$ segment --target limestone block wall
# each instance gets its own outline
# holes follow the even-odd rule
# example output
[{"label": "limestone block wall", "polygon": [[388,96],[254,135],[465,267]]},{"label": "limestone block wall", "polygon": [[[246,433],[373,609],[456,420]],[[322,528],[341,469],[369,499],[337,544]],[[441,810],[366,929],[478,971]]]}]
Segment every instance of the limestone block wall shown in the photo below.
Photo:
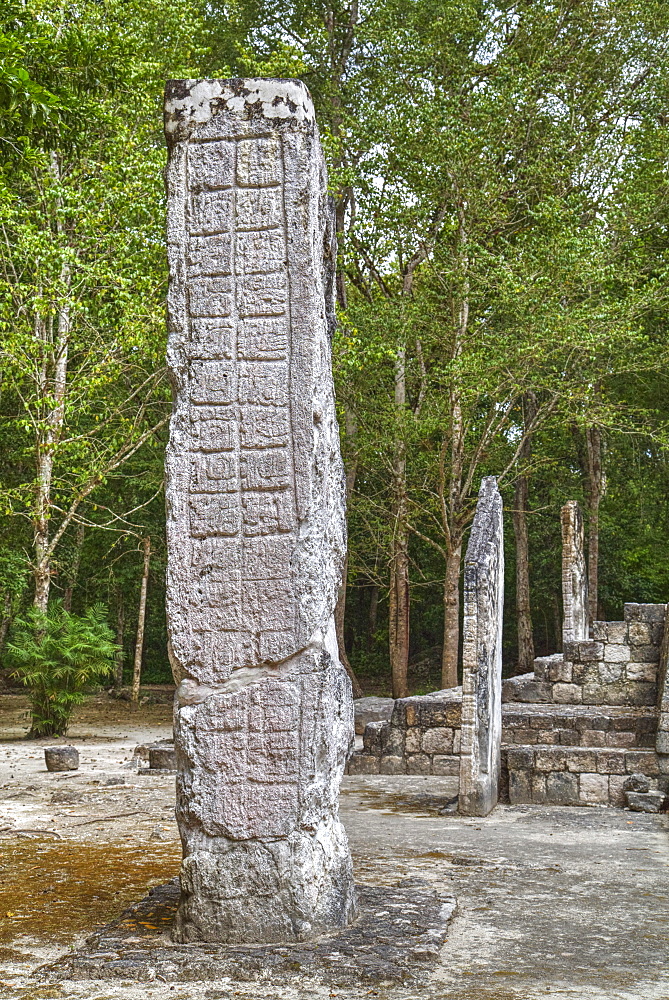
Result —
[{"label": "limestone block wall", "polygon": [[536,746],[537,747],[508,748],[503,751],[505,769],[508,773],[508,791],[510,804],[598,805],[625,806],[623,783],[630,774],[641,773],[649,777],[651,788],[669,792],[669,759],[650,750],[630,750],[599,748]]},{"label": "limestone block wall", "polygon": [[[666,682],[666,667],[669,656],[669,636],[664,636],[665,604],[625,604],[623,622],[594,622],[592,639],[566,642],[564,653],[536,659],[534,673],[506,680],[502,718],[502,772],[499,794],[513,804],[594,805],[625,806],[623,783],[630,774],[642,773],[649,779],[651,788],[669,794],[669,686]],[[461,740],[460,688],[396,702],[390,723],[372,723],[365,728],[363,749],[348,761],[349,774],[378,774],[457,775]]]},{"label": "limestone block wall", "polygon": [[348,761],[347,770],[348,774],[401,774],[458,776],[460,767],[461,718],[462,688],[456,688],[425,695],[396,700],[390,722],[372,722],[367,725],[363,737],[363,751],[355,753]]},{"label": "limestone block wall", "polygon": [[651,707],[637,708],[602,706],[569,705],[559,706],[551,704],[533,705],[508,703],[504,706],[502,740],[505,745],[536,745],[606,747],[619,749],[654,748],[656,739],[657,711]]}]

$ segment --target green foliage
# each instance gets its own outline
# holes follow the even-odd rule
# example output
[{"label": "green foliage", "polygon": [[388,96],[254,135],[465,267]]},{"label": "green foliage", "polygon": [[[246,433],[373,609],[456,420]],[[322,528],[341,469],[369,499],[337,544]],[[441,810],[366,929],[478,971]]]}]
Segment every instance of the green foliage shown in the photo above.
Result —
[{"label": "green foliage", "polygon": [[107,608],[101,604],[93,605],[81,617],[65,611],[60,602],[52,602],[46,614],[32,607],[25,617],[15,620],[7,658],[13,669],[13,675],[28,689],[31,705],[31,737],[37,737],[65,735],[75,705],[82,703],[85,689],[109,677],[121,652],[106,621]]},{"label": "green foliage", "polygon": [[[166,284],[161,99],[165,78],[244,75],[299,76],[313,92],[337,210],[340,323],[333,355],[343,450],[356,481],[349,502],[349,577],[346,634],[351,662],[387,689],[389,573],[397,530],[397,456],[403,454],[412,603],[411,657],[438,648],[443,614],[444,558],[450,532],[466,534],[482,474],[502,474],[507,515],[507,601],[504,659],[512,665],[515,647],[512,500],[524,392],[535,392],[543,418],[533,443],[528,517],[536,651],[552,652],[560,638],[559,507],[568,499],[585,500],[583,429],[596,423],[605,434],[608,489],[601,508],[601,613],[620,615],[623,600],[666,600],[669,323],[668,5],[660,0],[492,4],[486,0],[395,0],[314,2],[163,0],[0,0],[0,606],[10,618],[31,600],[38,527],[48,549],[50,587],[63,594],[81,560],[72,602],[77,611],[103,599],[124,637],[127,664],[132,658],[141,562],[136,541],[150,534],[154,553],[147,611],[145,678],[169,680],[164,613],[164,518],[162,484],[169,390],[164,374]],[[65,392],[57,398],[56,362],[64,342],[68,351]],[[48,496],[39,494],[39,460],[51,462]],[[400,359],[406,390],[402,403],[396,395]],[[462,425],[461,449],[454,448],[456,410]],[[82,551],[76,545],[77,525],[87,528]]]}]

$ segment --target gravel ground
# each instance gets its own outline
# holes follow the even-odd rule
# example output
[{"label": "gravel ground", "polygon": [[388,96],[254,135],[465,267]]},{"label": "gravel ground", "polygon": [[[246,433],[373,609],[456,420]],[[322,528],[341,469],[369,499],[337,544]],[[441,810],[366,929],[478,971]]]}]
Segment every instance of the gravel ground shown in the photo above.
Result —
[{"label": "gravel ground", "polygon": [[350,839],[358,882],[387,886],[416,875],[458,899],[458,912],[435,972],[427,973],[420,991],[384,986],[350,992],[298,976],[289,987],[221,980],[195,984],[81,982],[42,986],[30,975],[35,968],[81,943],[87,934],[178,871],[180,849],[173,814],[173,777],[138,775],[133,757],[135,746],[170,736],[170,705],[146,705],[137,713],[105,697],[93,698],[79,710],[68,738],[80,751],[80,771],[50,774],[44,769],[43,744],[23,739],[25,700],[8,695],[0,697],[0,999],[5,1000],[229,1000],[309,1000],[320,997],[469,1000],[536,1000],[547,997],[606,1000],[668,1000],[669,890],[668,818],[600,808],[501,807],[481,821],[441,813],[454,788],[451,779],[377,776],[344,778],[340,808]]}]

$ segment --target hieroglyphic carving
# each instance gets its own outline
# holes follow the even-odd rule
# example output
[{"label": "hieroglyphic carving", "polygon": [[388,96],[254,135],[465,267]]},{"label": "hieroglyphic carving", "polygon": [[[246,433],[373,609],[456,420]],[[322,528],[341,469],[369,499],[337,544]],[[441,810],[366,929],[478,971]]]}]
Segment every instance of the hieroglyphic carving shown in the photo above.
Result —
[{"label": "hieroglyphic carving", "polygon": [[568,501],[561,509],[562,551],[563,636],[563,643],[574,641],[587,640],[589,635],[588,610],[588,586],[587,571],[584,548],[584,529],[582,512],[577,501]]},{"label": "hieroglyphic carving", "polygon": [[497,803],[501,756],[501,736],[502,634],[504,595],[504,566],[502,500],[495,477],[485,477],[482,483],[465,559],[463,640],[463,683],[459,805],[460,812],[467,815],[483,816],[488,814]]},{"label": "hieroglyphic carving", "polygon": [[329,356],[328,256],[332,252],[325,172],[310,100],[304,86],[290,81],[183,81],[168,85],[165,126],[171,153],[168,173],[170,278],[168,356],[177,394],[168,450],[168,621],[172,663],[181,679],[174,725],[178,760],[177,813],[185,854],[181,875],[183,894],[175,930],[180,940],[272,941],[301,939],[347,922],[354,912],[350,855],[337,812],[338,788],[352,731],[350,684],[338,660],[333,617],[345,541],[342,476]]}]

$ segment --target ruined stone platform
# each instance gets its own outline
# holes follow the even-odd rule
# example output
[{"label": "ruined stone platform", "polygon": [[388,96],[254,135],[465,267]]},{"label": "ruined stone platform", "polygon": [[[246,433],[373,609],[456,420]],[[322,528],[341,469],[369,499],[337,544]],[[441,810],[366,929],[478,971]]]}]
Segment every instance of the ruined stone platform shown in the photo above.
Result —
[{"label": "ruined stone platform", "polygon": [[270,979],[273,985],[288,983],[297,976],[315,976],[334,986],[374,983],[408,984],[424,980],[426,972],[435,965],[456,909],[455,897],[437,894],[424,879],[407,879],[390,888],[358,885],[359,916],[350,927],[312,941],[287,945],[172,944],[170,933],[179,900],[179,881],[175,879],[150,891],[143,900],[127,909],[120,918],[92,934],[83,948],[37,970],[36,977],[50,983],[73,980],[193,982],[227,978],[242,982]]}]

